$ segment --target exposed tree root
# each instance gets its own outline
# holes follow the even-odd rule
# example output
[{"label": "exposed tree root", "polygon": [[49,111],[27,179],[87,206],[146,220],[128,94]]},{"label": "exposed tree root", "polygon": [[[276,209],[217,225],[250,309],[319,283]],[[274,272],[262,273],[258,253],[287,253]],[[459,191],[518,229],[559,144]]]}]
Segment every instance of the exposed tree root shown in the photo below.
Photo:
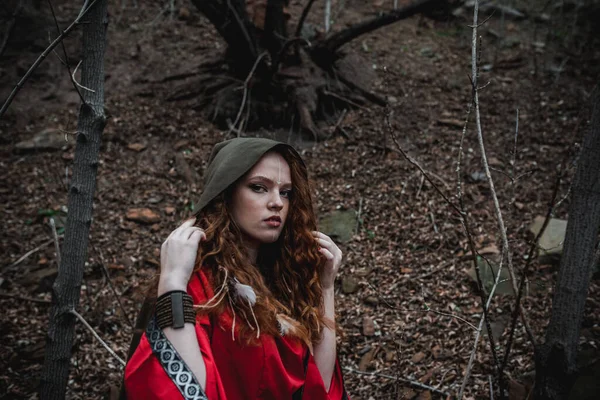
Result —
[{"label": "exposed tree root", "polygon": [[[448,4],[448,0],[420,0],[401,8],[320,39],[300,36],[304,20],[315,0],[308,0],[293,37],[289,37],[284,5],[286,0],[255,0],[246,4],[246,0],[192,0],[193,4],[207,17],[227,43],[227,51],[220,60],[206,63],[195,72],[184,72],[165,77],[164,81],[188,79],[168,96],[168,100],[192,100],[192,107],[202,109],[208,117],[221,127],[238,133],[262,127],[290,127],[310,135],[315,141],[327,138],[318,127],[317,121],[337,121],[344,110],[363,107],[369,104],[386,106],[386,100],[368,90],[373,80],[373,73],[369,66],[357,56],[340,53],[340,47],[362,35],[384,26],[420,13],[428,13],[444,4]],[[264,19],[256,25],[249,18],[257,4],[264,8]]]}]

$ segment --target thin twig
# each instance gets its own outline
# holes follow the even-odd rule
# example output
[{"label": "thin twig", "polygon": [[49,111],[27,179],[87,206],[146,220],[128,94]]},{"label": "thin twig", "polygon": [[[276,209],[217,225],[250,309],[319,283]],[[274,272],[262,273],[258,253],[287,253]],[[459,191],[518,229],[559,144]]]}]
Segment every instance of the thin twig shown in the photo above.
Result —
[{"label": "thin twig", "polygon": [[[478,92],[477,87],[478,58],[477,55],[477,30],[478,4],[478,0],[475,1],[472,43],[472,68],[473,90],[475,109],[475,119],[477,131],[477,136],[486,178],[488,182],[492,196],[494,207],[503,245],[505,249],[507,258],[507,266],[514,294],[518,292],[517,278],[516,278],[512,262],[512,258],[502,213],[491,174],[484,143],[481,122]],[[521,306],[521,318],[530,339],[534,345],[535,342],[528,323],[525,310]],[[501,274],[499,269],[498,274]]]},{"label": "thin twig", "polygon": [[[71,69],[68,56],[64,42],[65,41],[61,41],[61,44],[65,60],[64,59],[64,64],[68,71],[70,77],[71,75],[71,81],[83,105],[87,103],[86,102],[82,94],[79,90],[77,83],[74,78],[74,73],[71,73]],[[60,29],[58,21],[51,0],[47,0],[55,23],[56,29],[58,34],[60,34]]]},{"label": "thin twig", "polygon": [[[121,298],[113,284],[108,270],[104,262],[104,257],[101,251],[97,250],[100,257],[100,263],[106,278],[111,289],[117,301],[126,320],[131,328],[134,329],[134,325],[129,318],[127,313],[121,301]],[[95,245],[94,248],[96,251]]]},{"label": "thin twig", "polygon": [[42,244],[26,253],[22,256],[16,261],[12,264],[7,267],[11,268],[16,266],[26,259],[26,258],[40,250],[46,247],[54,241],[54,239],[50,239]]},{"label": "thin twig", "polygon": [[95,91],[82,85],[76,81],[75,75],[78,69],[82,62],[82,59],[77,65],[74,70],[71,77],[73,82],[76,86],[85,90],[92,93],[95,93]]},{"label": "thin twig", "polygon": [[363,199],[364,198],[360,197],[359,202],[359,208],[357,214],[356,221],[355,234],[358,234],[361,222],[360,218],[361,218],[362,209],[363,203]]},{"label": "thin twig", "polygon": [[548,208],[542,225],[529,249],[526,263],[522,271],[519,285],[519,289],[512,315],[511,327],[509,331],[509,336],[505,350],[505,353],[501,367],[501,373],[506,369],[513,342],[520,305],[524,290],[524,285],[527,279],[527,276],[535,254],[539,246],[539,242],[547,227],[552,217],[555,207],[561,180],[566,162],[566,156],[565,159],[561,164],[560,172],[558,172],[551,199],[548,204]]},{"label": "thin twig", "polygon": [[465,319],[454,314],[448,313],[443,312],[432,309],[427,305],[426,306],[426,310],[434,313],[439,315],[446,316],[459,320],[463,322],[472,328],[472,329],[477,330],[478,328],[470,322]]},{"label": "thin twig", "polygon": [[59,241],[55,223],[54,218],[50,218],[50,224],[52,231],[54,244],[55,246],[56,259],[57,263],[57,268],[60,268],[61,264],[61,255]]},{"label": "thin twig", "polygon": [[95,5],[98,0],[92,0],[91,4],[87,7],[88,0],[86,1],[77,18],[44,50],[17,84],[16,84],[0,110],[0,117],[1,119],[14,99],[17,94],[35,70],[42,62],[64,38],[79,24],[82,17]]},{"label": "thin twig", "polygon": [[38,299],[29,297],[27,297],[5,293],[0,293],[0,297],[10,298],[25,301],[38,303],[42,304],[51,305],[52,303],[51,301],[42,299]]},{"label": "thin twig", "polygon": [[[483,308],[483,314],[480,319],[479,325],[477,329],[473,347],[465,373],[458,397],[459,400],[461,400],[463,396],[466,385],[470,376],[478,346],[480,337],[484,322],[488,320],[487,317],[487,311],[495,293],[495,291],[500,281],[500,273],[503,263],[504,257],[502,257],[498,268],[498,272],[491,290],[486,303]],[[488,328],[488,334],[490,333],[489,326]]]},{"label": "thin twig", "polygon": [[296,29],[295,35],[296,37],[300,37],[305,20],[315,0],[309,0],[307,4],[304,8],[303,10],[297,26]]},{"label": "thin twig", "polygon": [[74,310],[70,310],[70,313],[77,317],[102,345],[114,358],[118,360],[122,367],[125,367],[126,364],[125,361],[118,356],[101,338],[96,332],[78,312]]},{"label": "thin twig", "polygon": [[3,39],[3,41],[0,45],[0,57],[3,55],[6,48],[7,47],[10,36],[16,24],[16,18],[22,7],[22,0],[20,0],[18,4],[13,12],[11,20],[10,20],[6,26],[6,30],[5,35]]},{"label": "thin twig", "polygon": [[418,168],[422,175],[442,197],[451,208],[460,215],[462,215],[460,210],[439,188],[432,180],[429,175],[421,166],[418,162],[411,157],[405,152],[396,138],[390,123],[390,118],[391,112],[388,112],[387,116],[386,116],[389,132],[395,144],[398,151],[409,163]]},{"label": "thin twig", "polygon": [[516,183],[515,177],[516,163],[517,145],[519,126],[519,108],[517,108],[516,111],[515,125],[514,144],[512,157],[511,164],[511,170],[510,174],[512,185],[512,199],[511,203],[514,203],[516,195],[515,194],[515,181]]},{"label": "thin twig", "polygon": [[326,0],[325,3],[325,10],[324,14],[325,22],[324,20],[325,26],[325,31],[326,35],[330,30],[330,28],[331,20],[330,22],[331,16],[331,0]]},{"label": "thin twig", "polygon": [[[239,109],[235,120],[232,125],[232,127],[236,128],[239,121],[242,113],[245,107],[246,101],[248,94],[249,89],[248,87],[251,80],[257,67],[260,62],[269,52],[265,51],[257,57],[252,68],[244,82],[243,88],[244,90],[241,104]],[[231,127],[228,133],[230,135],[233,129]],[[239,137],[239,132],[238,135]]]},{"label": "thin twig", "polygon": [[373,372],[365,372],[353,369],[349,367],[343,367],[344,370],[350,372],[358,374],[363,375],[375,376],[394,380],[405,383],[414,387],[427,390],[441,395],[445,397],[451,396],[450,394],[431,386],[423,384],[423,383],[396,376],[389,375],[380,373],[375,371]]}]

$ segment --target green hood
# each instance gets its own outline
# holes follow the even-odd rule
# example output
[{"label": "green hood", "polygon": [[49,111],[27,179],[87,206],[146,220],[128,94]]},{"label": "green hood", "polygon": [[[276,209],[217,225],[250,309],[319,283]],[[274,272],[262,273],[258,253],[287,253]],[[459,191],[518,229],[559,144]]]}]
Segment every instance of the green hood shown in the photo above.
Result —
[{"label": "green hood", "polygon": [[280,146],[289,148],[292,152],[301,162],[304,167],[304,164],[300,156],[293,147],[287,144],[269,139],[261,138],[234,138],[216,144],[211,154],[204,178],[204,189],[194,209],[195,216],[217,196],[240,178],[256,164],[265,153]]}]

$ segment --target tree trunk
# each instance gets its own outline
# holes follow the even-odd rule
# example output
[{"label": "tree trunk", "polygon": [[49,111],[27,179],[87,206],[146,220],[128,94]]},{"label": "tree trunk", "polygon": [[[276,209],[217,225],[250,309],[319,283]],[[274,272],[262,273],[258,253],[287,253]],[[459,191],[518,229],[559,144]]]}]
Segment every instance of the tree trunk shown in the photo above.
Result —
[{"label": "tree trunk", "polygon": [[[370,64],[355,54],[350,55],[339,51],[342,46],[360,36],[387,25],[420,13],[430,14],[440,9],[447,10],[456,0],[415,0],[406,6],[324,37],[315,29],[303,24],[315,1],[307,0],[297,27],[288,27],[287,0],[190,0],[207,17],[227,44],[227,51],[221,63],[210,63],[199,68],[196,79],[180,84],[166,100],[195,100],[191,107],[205,110],[205,115],[221,127],[240,134],[249,129],[282,127],[307,133],[318,139],[326,139],[330,134],[322,131],[319,120],[328,124],[337,120],[343,109],[358,107],[371,103],[385,105],[387,101],[368,91],[373,73]],[[184,80],[193,75],[179,74]]]},{"label": "tree trunk", "polygon": [[553,300],[551,319],[546,334],[545,343],[536,350],[536,379],[535,398],[539,400],[551,400],[566,399],[573,384],[577,368],[576,361],[580,331],[589,284],[594,265],[594,254],[600,228],[600,88],[596,87],[594,95],[591,127],[584,138],[580,159],[577,168],[572,190],[572,200],[569,210],[569,218],[562,257]]},{"label": "tree trunk", "polygon": [[107,0],[99,0],[89,12],[83,25],[83,59],[81,84],[90,90],[82,89],[85,104],[81,104],[77,127],[76,146],[72,180],[69,187],[68,202],[68,213],[62,259],[53,288],[53,306],[51,310],[44,365],[40,389],[40,399],[64,399],[66,394],[75,324],[75,318],[71,312],[79,303],[81,285],[87,253],[88,237],[92,219],[92,210],[102,133],[106,122],[104,111],[104,56],[108,21]]}]

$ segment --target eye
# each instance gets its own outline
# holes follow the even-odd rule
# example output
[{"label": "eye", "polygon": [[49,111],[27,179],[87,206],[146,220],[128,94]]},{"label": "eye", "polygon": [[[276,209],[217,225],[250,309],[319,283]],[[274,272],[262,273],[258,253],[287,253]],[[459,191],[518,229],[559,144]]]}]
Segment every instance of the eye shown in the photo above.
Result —
[{"label": "eye", "polygon": [[267,190],[264,186],[257,184],[250,184],[249,187],[255,192],[259,193],[266,192]]},{"label": "eye", "polygon": [[280,192],[280,195],[285,198],[290,198],[292,194],[292,190],[291,189],[289,190],[284,190]]}]

